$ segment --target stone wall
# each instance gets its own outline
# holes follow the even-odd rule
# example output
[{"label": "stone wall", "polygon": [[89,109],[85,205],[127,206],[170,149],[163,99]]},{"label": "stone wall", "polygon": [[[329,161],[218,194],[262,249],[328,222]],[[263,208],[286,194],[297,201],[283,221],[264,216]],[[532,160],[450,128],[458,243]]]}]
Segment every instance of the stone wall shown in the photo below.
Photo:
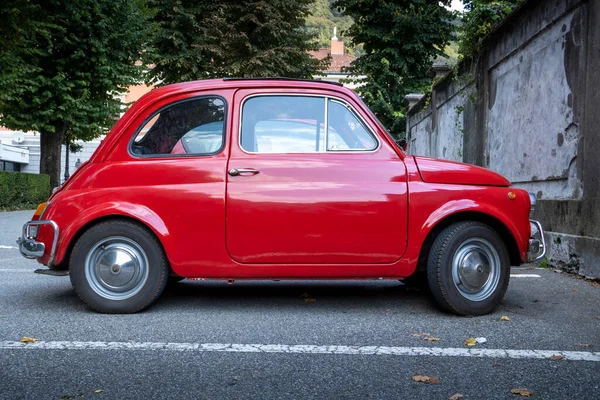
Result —
[{"label": "stone wall", "polygon": [[429,99],[423,99],[409,110],[407,133],[410,153],[471,163],[495,170],[508,178],[515,185],[537,194],[538,206],[534,214],[545,226],[549,246],[548,258],[551,264],[591,277],[600,278],[600,161],[600,92],[600,0],[528,0],[488,37],[483,50],[474,61],[462,64],[435,84]]}]

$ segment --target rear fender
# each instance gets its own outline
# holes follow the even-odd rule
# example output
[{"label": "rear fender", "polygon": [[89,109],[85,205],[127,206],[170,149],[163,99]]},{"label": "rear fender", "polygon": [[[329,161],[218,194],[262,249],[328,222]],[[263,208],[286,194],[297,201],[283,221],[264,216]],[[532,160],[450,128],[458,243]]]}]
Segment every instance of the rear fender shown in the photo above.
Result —
[{"label": "rear fender", "polygon": [[[77,217],[65,217],[72,214],[65,209],[69,208],[67,204],[60,202],[61,214],[57,215],[55,220],[61,229],[60,237],[55,259],[54,264],[61,264],[67,261],[66,258],[77,240],[86,229],[98,222],[110,219],[125,218],[134,220],[147,227],[152,231],[163,245],[166,253],[169,242],[170,235],[167,227],[162,219],[157,214],[147,207],[142,205],[124,202],[113,202],[97,204],[83,212],[79,212]],[[61,224],[61,215],[64,215],[66,220],[70,221],[69,225]],[[53,219],[52,214],[47,217]]]}]

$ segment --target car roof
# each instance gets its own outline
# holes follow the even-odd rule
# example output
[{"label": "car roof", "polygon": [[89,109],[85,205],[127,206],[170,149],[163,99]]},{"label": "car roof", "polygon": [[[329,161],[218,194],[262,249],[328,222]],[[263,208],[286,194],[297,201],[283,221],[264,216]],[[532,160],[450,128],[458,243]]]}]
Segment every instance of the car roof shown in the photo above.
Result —
[{"label": "car roof", "polygon": [[293,88],[316,89],[322,89],[350,94],[353,92],[337,82],[332,82],[320,80],[299,79],[276,77],[272,78],[234,78],[210,79],[184,82],[158,87],[144,96],[158,97],[170,93],[183,92],[199,90],[232,89],[251,88]]}]

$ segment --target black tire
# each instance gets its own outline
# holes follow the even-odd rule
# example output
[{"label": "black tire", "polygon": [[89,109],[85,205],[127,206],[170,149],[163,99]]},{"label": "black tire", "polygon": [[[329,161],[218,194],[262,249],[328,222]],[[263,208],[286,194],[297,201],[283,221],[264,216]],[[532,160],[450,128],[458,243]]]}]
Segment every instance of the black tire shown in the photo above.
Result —
[{"label": "black tire", "polygon": [[110,220],[93,226],[83,233],[74,246],[70,260],[70,277],[73,288],[78,295],[90,308],[102,313],[134,313],[143,310],[155,301],[164,290],[169,274],[169,264],[160,242],[148,229],[140,224],[124,220]]},{"label": "black tire", "polygon": [[434,298],[443,309],[459,315],[484,315],[493,311],[501,302],[508,287],[510,272],[510,260],[505,244],[497,233],[489,226],[478,222],[468,221],[453,224],[442,231],[435,240],[430,250],[427,266],[427,273],[429,286]]}]

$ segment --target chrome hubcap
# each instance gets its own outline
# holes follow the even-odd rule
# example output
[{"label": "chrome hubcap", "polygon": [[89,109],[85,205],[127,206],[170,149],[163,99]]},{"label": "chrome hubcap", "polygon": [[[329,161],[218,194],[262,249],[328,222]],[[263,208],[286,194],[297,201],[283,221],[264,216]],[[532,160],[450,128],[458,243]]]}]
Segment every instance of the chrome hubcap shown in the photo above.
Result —
[{"label": "chrome hubcap", "polygon": [[482,301],[486,299],[494,292],[498,285],[500,277],[500,258],[498,252],[487,240],[480,238],[471,238],[462,243],[455,253],[452,263],[452,273],[453,283],[463,297],[471,301]]},{"label": "chrome hubcap", "polygon": [[85,262],[85,272],[87,280],[91,287],[98,295],[111,300],[126,300],[139,292],[147,281],[149,270],[147,256],[139,244],[129,238],[117,236],[113,236],[104,239],[95,244],[88,253]]}]

